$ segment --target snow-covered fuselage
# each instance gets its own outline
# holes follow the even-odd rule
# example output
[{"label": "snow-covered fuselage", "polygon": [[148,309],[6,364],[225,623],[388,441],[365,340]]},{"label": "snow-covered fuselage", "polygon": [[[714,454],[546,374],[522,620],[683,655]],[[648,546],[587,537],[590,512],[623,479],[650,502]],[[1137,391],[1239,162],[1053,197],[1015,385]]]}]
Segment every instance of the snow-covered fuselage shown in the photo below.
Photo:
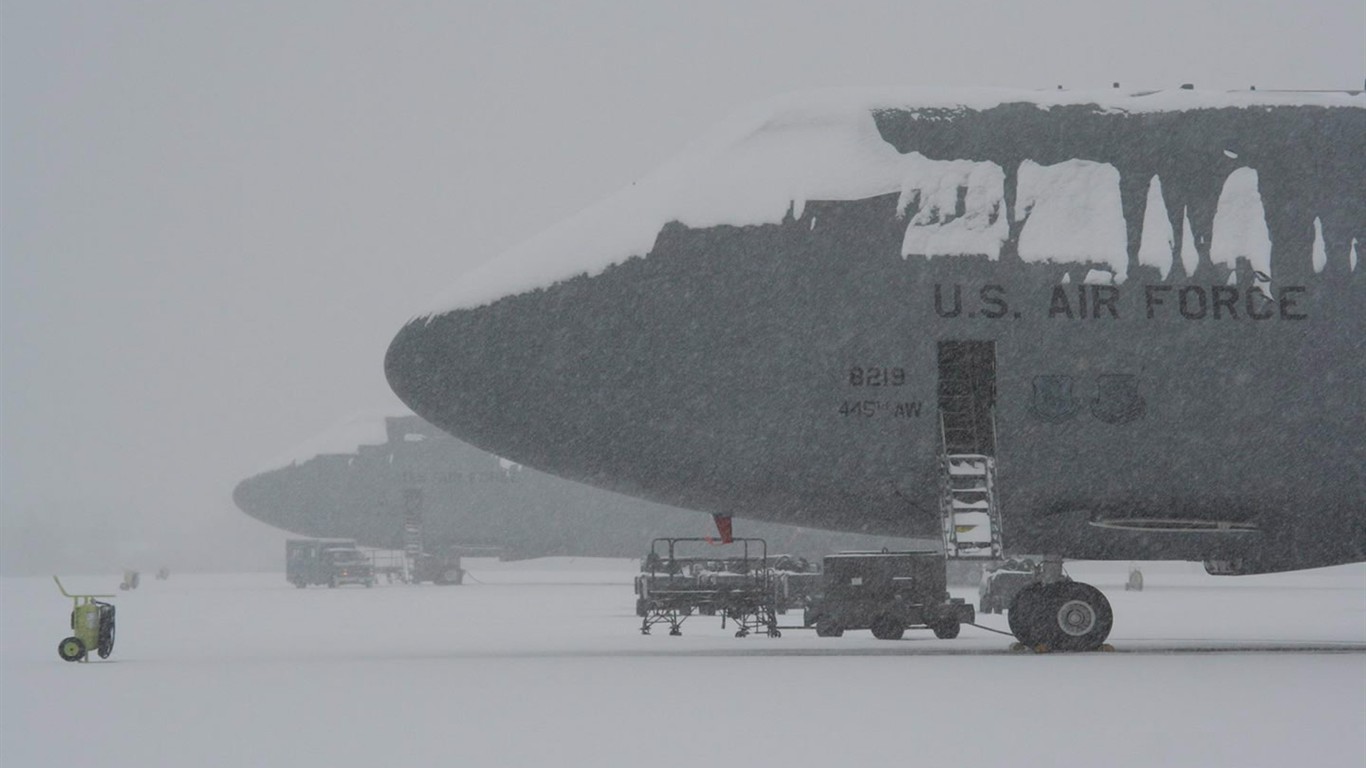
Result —
[{"label": "snow-covered fuselage", "polygon": [[1184,91],[1143,95],[982,94],[816,95],[789,99],[734,120],[649,179],[549,232],[463,282],[440,308],[407,324],[389,348],[385,369],[393,389],[416,412],[462,440],[542,471],[662,503],[783,523],[901,536],[938,531],[942,434],[938,394],[940,342],[989,342],[994,352],[993,406],[998,493],[1007,550],[1090,559],[1227,560],[1244,572],[1304,568],[1366,559],[1366,275],[1357,255],[1366,245],[1366,99],[1359,95],[1217,94]]}]

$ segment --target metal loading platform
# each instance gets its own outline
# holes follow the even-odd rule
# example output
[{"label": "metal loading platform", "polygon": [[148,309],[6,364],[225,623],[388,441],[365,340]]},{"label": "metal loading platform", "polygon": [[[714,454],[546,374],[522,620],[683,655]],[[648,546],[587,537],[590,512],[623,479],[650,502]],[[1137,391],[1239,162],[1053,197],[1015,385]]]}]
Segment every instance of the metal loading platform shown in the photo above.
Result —
[{"label": "metal loading platform", "polygon": [[[640,631],[647,636],[656,625],[668,624],[670,635],[682,635],[681,626],[692,615],[721,615],[723,628],[728,621],[735,622],[737,638],[761,631],[772,637],[780,637],[777,618],[780,608],[781,581],[769,564],[766,541],[756,538],[735,538],[725,543],[706,538],[657,538],[652,541],[651,550],[642,562],[642,571],[635,580],[637,614],[642,620]],[[683,556],[681,550],[708,553]]]}]

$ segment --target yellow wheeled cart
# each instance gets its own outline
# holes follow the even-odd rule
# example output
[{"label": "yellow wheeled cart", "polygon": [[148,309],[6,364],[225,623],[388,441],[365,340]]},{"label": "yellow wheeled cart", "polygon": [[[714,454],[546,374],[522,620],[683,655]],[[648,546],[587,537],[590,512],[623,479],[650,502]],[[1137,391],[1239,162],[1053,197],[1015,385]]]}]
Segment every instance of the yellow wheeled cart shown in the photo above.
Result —
[{"label": "yellow wheeled cart", "polygon": [[74,635],[59,642],[58,653],[62,659],[69,662],[86,661],[90,650],[95,650],[101,658],[107,658],[112,652],[115,634],[115,609],[112,604],[100,601],[96,598],[112,598],[116,595],[73,595],[66,592],[59,579],[54,574],[54,580],[63,595],[73,599],[73,610],[71,616],[71,624]]}]

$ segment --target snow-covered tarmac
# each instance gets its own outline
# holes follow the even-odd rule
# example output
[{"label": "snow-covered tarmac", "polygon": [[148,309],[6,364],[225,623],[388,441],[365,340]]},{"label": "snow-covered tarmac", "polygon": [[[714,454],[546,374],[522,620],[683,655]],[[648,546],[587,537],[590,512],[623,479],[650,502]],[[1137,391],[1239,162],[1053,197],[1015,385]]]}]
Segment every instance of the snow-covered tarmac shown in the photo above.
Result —
[{"label": "snow-covered tarmac", "polygon": [[[809,766],[919,764],[978,766],[1366,766],[1366,564],[1272,576],[1214,578],[1187,564],[1145,564],[1146,590],[1124,592],[1127,564],[1069,564],[1072,576],[1103,588],[1115,608],[1114,653],[1040,656],[1008,652],[1010,639],[967,627],[956,641],[913,630],[900,642],[877,641],[864,631],[826,640],[803,631],[738,639],[714,617],[691,618],[680,637],[639,634],[630,584],[634,561],[548,560],[523,563],[468,562],[476,582],[460,587],[408,586],[296,590],[280,574],[144,576],[140,590],[118,593],[118,643],[110,660],[73,665],[57,659],[56,643],[67,635],[69,604],[49,578],[0,579],[0,765],[10,768],[49,766],[594,766]],[[70,591],[115,592],[118,576],[63,578]],[[1005,628],[1003,616],[986,616],[981,623]]]}]

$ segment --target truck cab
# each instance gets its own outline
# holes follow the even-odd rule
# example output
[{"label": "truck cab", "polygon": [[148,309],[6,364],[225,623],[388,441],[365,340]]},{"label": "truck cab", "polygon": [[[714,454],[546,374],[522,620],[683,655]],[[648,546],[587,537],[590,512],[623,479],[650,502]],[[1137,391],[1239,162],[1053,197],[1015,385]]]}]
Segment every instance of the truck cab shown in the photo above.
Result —
[{"label": "truck cab", "polygon": [[370,558],[357,548],[354,540],[334,539],[291,539],[286,542],[286,577],[289,582],[300,588],[318,584],[336,587],[345,584],[360,584],[370,588],[375,582],[374,569]]}]

